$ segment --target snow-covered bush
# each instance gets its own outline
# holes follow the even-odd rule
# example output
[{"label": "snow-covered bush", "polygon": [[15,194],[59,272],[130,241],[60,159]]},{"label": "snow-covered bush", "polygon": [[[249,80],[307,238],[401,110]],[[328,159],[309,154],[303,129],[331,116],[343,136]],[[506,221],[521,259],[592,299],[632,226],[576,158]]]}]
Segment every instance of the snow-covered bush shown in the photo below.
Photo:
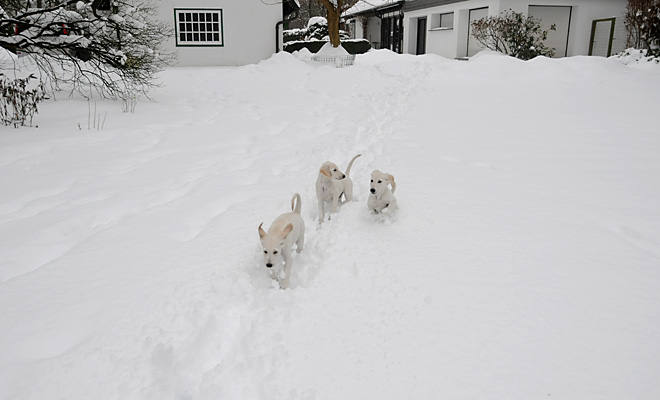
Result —
[{"label": "snow-covered bush", "polygon": [[10,79],[0,72],[0,122],[4,125],[25,126],[26,122],[31,125],[34,114],[37,113],[38,103],[47,98],[45,89],[42,81],[35,85],[29,82],[37,78],[32,74],[25,78]]},{"label": "snow-covered bush", "polygon": [[308,22],[306,30],[305,40],[321,40],[329,35],[328,24],[327,19],[323,17],[312,17]]},{"label": "snow-covered bush", "polygon": [[[323,17],[313,17],[309,20],[306,28],[284,30],[283,35],[283,39],[284,43],[290,42],[305,41],[309,42],[318,41],[329,41],[329,31],[327,19]],[[346,31],[340,30],[339,35],[341,41],[349,40],[350,38]]]},{"label": "snow-covered bush", "polygon": [[304,40],[306,35],[307,31],[306,29],[302,29],[296,28],[298,29],[292,29],[284,30],[283,33],[283,41],[284,43],[293,41],[297,41]]},{"label": "snow-covered bush", "polygon": [[627,46],[638,49],[646,49],[648,56],[660,57],[660,0],[628,0],[625,16],[625,25],[628,33],[627,42]]},{"label": "snow-covered bush", "polygon": [[[542,29],[540,21],[530,16],[526,16],[521,13],[508,10],[496,16],[485,17],[472,23],[472,33],[476,40],[488,49],[504,53],[523,60],[528,60],[538,56],[552,57],[555,49],[544,46],[544,42],[547,38],[548,31]],[[556,30],[554,23],[549,30]]]},{"label": "snow-covered bush", "polygon": [[617,59],[626,65],[630,65],[635,64],[639,65],[644,64],[655,64],[660,65],[660,56],[656,54],[650,52],[645,49],[628,48],[622,52],[613,56],[611,56]]},{"label": "snow-covered bush", "polygon": [[109,1],[91,0],[45,0],[38,2],[23,0],[13,0],[3,6],[4,10],[0,14],[0,47],[15,53],[20,52],[30,56],[53,88],[76,90],[87,96],[91,95],[90,88],[102,95],[116,97],[127,85],[145,92],[154,85],[155,74],[172,62],[172,56],[160,50],[160,44],[168,38],[171,30],[166,24],[155,20],[157,9],[147,0],[114,0],[111,7]]},{"label": "snow-covered bush", "polygon": [[[314,41],[293,41],[285,43],[282,50],[292,53],[306,48],[311,53],[317,53],[328,40],[323,41],[316,40]],[[347,40],[342,40],[341,44],[349,54],[361,54],[365,53],[371,49],[371,45],[367,39],[349,39]]]}]

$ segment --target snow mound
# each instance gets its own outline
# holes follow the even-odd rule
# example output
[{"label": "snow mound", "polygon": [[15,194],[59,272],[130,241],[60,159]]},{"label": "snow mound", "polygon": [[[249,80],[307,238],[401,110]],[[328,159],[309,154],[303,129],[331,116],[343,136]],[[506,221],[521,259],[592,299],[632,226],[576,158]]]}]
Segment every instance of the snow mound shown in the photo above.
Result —
[{"label": "snow mound", "polygon": [[337,47],[333,47],[331,43],[327,41],[315,55],[324,57],[341,56],[346,56],[350,54],[346,50],[341,44]]},{"label": "snow mound", "polygon": [[643,50],[630,48],[618,54],[610,57],[625,65],[660,73],[660,57],[649,56],[647,50]]}]

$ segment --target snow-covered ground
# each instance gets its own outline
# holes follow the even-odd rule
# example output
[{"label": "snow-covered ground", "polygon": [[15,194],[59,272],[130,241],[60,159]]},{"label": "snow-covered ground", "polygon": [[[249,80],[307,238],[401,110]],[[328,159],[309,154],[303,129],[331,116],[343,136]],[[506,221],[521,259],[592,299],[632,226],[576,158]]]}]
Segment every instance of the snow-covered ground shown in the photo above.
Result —
[{"label": "snow-covered ground", "polygon": [[[95,113],[107,116],[103,130],[87,129],[89,108],[84,99],[65,97],[44,103],[34,121],[40,128],[0,128],[0,399],[10,399],[319,399],[660,399],[660,137],[659,133],[660,66],[627,66],[614,59],[581,57],[524,61],[484,52],[467,62],[375,51],[357,57],[356,66],[340,69],[309,64],[306,55],[279,54],[259,64],[236,68],[171,69],[161,74],[165,86],[153,92],[154,102],[140,101],[134,114],[121,112],[121,104],[98,100]],[[290,290],[277,290],[262,263],[257,226],[288,210],[293,192],[300,192],[307,231],[304,252],[295,255]],[[358,153],[352,172],[357,202],[345,204],[331,220],[318,226],[314,185],[320,164],[329,159],[343,168]],[[376,168],[395,175],[400,212],[393,220],[373,220],[366,207],[370,172]]]}]

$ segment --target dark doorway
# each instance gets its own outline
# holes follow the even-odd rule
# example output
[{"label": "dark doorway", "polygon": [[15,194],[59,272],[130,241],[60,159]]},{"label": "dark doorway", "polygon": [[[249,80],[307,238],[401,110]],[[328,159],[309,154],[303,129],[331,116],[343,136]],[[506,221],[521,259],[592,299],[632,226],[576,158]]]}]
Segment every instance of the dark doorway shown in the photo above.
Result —
[{"label": "dark doorway", "polygon": [[394,15],[382,18],[381,27],[381,44],[380,48],[384,49],[388,49],[398,53],[402,53],[403,27],[403,19],[402,15]]},{"label": "dark doorway", "polygon": [[425,54],[426,46],[426,35],[427,17],[418,18],[417,25],[417,37],[416,54],[418,55]]}]

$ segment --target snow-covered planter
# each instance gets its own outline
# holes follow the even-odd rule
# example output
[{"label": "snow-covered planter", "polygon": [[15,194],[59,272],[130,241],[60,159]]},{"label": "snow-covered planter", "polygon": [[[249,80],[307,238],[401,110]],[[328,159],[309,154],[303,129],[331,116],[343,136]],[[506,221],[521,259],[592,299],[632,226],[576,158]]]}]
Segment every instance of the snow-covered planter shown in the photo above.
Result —
[{"label": "snow-covered planter", "polygon": [[356,56],[347,52],[346,49],[341,46],[335,48],[328,42],[323,45],[323,46],[311,59],[317,63],[333,65],[338,68],[340,68],[353,65]]}]

